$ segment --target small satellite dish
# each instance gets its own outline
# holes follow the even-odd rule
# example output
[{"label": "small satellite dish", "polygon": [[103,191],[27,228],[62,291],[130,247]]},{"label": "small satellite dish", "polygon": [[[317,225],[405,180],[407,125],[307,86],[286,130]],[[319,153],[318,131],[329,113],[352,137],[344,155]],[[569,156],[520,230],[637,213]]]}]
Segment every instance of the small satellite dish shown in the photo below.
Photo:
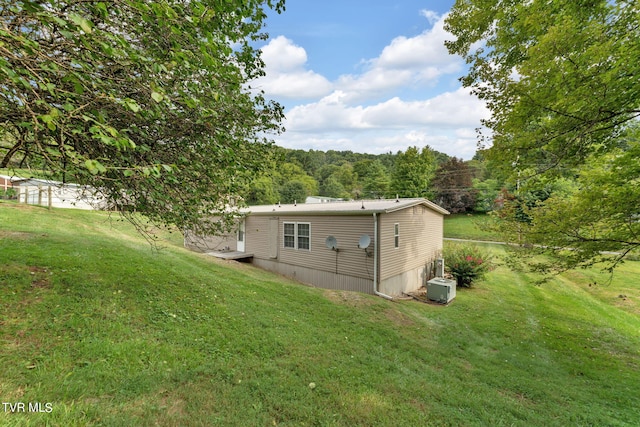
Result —
[{"label": "small satellite dish", "polygon": [[335,237],[333,236],[328,236],[325,241],[326,247],[332,250],[336,250],[337,248],[337,241]]},{"label": "small satellite dish", "polygon": [[360,237],[358,246],[360,249],[364,249],[368,248],[371,242],[371,239],[369,235],[365,234]]}]

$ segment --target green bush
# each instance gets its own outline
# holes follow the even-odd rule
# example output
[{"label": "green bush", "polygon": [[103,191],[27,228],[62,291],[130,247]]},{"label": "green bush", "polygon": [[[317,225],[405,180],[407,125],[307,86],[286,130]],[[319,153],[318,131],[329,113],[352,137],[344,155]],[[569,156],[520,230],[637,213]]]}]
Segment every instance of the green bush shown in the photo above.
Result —
[{"label": "green bush", "polygon": [[0,190],[0,199],[15,199],[17,198],[17,194],[16,190],[12,188],[8,188],[7,190]]},{"label": "green bush", "polygon": [[482,278],[491,268],[491,255],[477,246],[473,245],[456,245],[445,249],[444,254],[446,270],[457,280],[457,286],[467,287],[471,287],[472,283]]}]

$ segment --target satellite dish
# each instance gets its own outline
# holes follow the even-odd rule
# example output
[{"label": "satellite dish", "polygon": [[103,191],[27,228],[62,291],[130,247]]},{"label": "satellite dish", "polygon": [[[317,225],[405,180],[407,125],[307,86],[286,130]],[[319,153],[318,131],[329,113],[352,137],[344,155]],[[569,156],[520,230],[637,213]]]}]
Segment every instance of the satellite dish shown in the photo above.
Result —
[{"label": "satellite dish", "polygon": [[364,249],[368,248],[371,242],[371,239],[369,235],[365,234],[360,237],[358,247],[362,249]]},{"label": "satellite dish", "polygon": [[328,236],[325,241],[326,247],[332,250],[336,250],[337,248],[337,241],[335,237],[333,236]]}]

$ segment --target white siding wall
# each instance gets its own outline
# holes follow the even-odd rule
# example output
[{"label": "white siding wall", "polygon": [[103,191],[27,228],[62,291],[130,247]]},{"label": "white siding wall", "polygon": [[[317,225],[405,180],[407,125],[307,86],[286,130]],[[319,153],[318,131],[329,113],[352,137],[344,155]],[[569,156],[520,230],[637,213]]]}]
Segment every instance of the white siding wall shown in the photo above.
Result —
[{"label": "white siding wall", "polygon": [[[372,215],[356,216],[287,216],[273,217],[256,215],[247,217],[247,252],[254,254],[254,259],[274,260],[270,250],[269,221],[277,217],[278,225],[277,243],[278,253],[277,260],[281,263],[293,266],[307,267],[312,269],[336,274],[373,280],[373,256],[367,256],[365,250],[358,248],[359,239],[363,234],[368,234],[372,241],[369,252],[371,253],[374,245],[373,220]],[[311,223],[310,250],[285,248],[283,238],[283,227],[285,222]],[[338,243],[338,252],[326,248],[325,240],[330,235],[334,236]]]},{"label": "white siding wall", "polygon": [[[253,264],[319,287],[342,290],[348,290],[373,293],[374,261],[372,254],[376,246],[373,215],[312,216],[266,215],[249,215],[246,219],[245,252],[253,254]],[[379,291],[389,295],[397,295],[417,289],[425,284],[431,273],[431,263],[442,252],[443,228],[443,215],[421,205],[378,215],[379,235]],[[285,248],[283,236],[285,222],[304,223],[311,224],[310,250]],[[235,251],[236,238],[235,234],[204,239],[210,250],[219,250],[226,246]],[[370,235],[371,241],[368,251],[358,248],[360,237],[365,234]],[[334,236],[337,241],[338,252],[332,251],[325,246],[327,236]],[[399,247],[395,248],[395,224],[399,224]],[[194,243],[193,239],[184,239],[187,247]]]},{"label": "white siding wall", "polygon": [[197,235],[191,232],[185,232],[184,236],[184,246],[191,250],[199,252],[222,251],[237,251],[237,231],[233,231],[214,236],[203,236]]},{"label": "white siding wall", "polygon": [[222,251],[226,250],[235,251],[237,250],[237,238],[236,233],[231,233],[218,236],[198,236],[188,232],[185,233],[184,246],[189,249],[199,252]]},{"label": "white siding wall", "polygon": [[[435,258],[441,254],[443,237],[443,216],[423,206],[416,206],[392,213],[380,215],[379,223],[380,243],[380,270],[381,292],[384,292],[383,287],[393,295],[417,289],[425,284],[430,272],[425,270]],[[395,224],[399,224],[399,247],[395,249]]]}]

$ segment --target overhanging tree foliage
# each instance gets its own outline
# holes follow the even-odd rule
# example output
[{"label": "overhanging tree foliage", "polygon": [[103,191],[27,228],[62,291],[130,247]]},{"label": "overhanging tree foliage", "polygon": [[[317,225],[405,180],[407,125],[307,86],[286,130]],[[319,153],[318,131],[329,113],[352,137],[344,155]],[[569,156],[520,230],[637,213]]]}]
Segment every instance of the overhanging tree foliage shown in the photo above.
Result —
[{"label": "overhanging tree foliage", "polygon": [[[450,52],[462,55],[470,65],[470,71],[461,81],[487,103],[493,117],[484,123],[492,132],[492,146],[488,153],[489,159],[511,173],[515,188],[530,192],[557,176],[579,177],[580,190],[572,194],[569,203],[552,196],[526,212],[531,219],[526,228],[517,227],[530,243],[539,244],[564,258],[563,266],[567,268],[594,262],[602,251],[615,251],[623,255],[640,246],[638,232],[639,204],[627,204],[627,199],[637,199],[639,173],[630,158],[638,149],[626,143],[624,138],[637,121],[640,111],[640,10],[637,0],[620,1],[598,0],[593,1],[565,0],[552,1],[457,0],[446,22],[446,27],[457,39],[446,43]],[[613,183],[616,176],[623,176],[632,183],[624,192],[608,192],[606,197],[596,198],[598,183]],[[569,253],[558,248],[571,248]]]},{"label": "overhanging tree foliage", "polygon": [[280,131],[282,108],[249,88],[251,80],[263,74],[263,65],[251,42],[266,37],[260,32],[265,16],[264,7],[283,11],[284,0],[197,0],[189,1],[169,0],[154,2],[143,0],[104,1],[62,0],[36,1],[0,0],[0,124],[3,134],[0,144],[0,167],[29,165],[50,171],[67,180],[98,188],[110,206],[125,212],[140,211],[156,222],[208,232],[218,231],[219,224],[202,222],[203,213],[223,213],[229,201],[264,164],[271,145],[268,134]]}]

